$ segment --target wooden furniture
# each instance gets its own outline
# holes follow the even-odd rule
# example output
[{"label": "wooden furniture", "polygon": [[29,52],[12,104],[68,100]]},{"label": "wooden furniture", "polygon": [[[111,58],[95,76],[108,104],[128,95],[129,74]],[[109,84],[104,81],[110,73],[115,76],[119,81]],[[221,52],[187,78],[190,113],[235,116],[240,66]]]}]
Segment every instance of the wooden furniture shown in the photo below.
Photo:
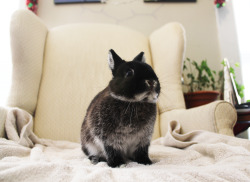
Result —
[{"label": "wooden furniture", "polygon": [[246,130],[250,127],[250,110],[249,112],[241,113],[237,112],[237,116],[238,116],[237,122],[234,128],[234,134],[236,135]]}]

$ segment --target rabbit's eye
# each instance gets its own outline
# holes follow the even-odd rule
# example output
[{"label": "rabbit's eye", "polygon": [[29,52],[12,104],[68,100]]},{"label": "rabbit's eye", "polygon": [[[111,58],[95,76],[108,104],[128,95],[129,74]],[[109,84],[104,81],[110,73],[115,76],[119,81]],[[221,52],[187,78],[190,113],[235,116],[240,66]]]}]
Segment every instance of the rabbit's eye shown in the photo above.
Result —
[{"label": "rabbit's eye", "polygon": [[132,77],[134,74],[134,70],[132,69],[130,69],[126,72],[125,77],[125,78],[130,77]]}]

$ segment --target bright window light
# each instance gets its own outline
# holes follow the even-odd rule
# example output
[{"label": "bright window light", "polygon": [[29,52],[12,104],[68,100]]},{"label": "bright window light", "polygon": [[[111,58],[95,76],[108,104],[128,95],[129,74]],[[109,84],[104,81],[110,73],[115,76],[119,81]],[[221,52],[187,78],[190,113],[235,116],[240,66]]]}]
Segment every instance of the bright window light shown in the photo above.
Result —
[{"label": "bright window light", "polygon": [[250,5],[250,0],[242,0],[238,1],[232,1],[234,10],[236,26],[238,39],[239,41],[239,49],[241,61],[241,65],[242,73],[243,83],[245,87],[244,93],[245,97],[245,100],[250,100],[250,81],[249,83],[250,73],[249,69],[250,67],[250,50],[249,46],[250,38],[250,25],[249,21],[250,13],[249,9]]},{"label": "bright window light", "polygon": [[[236,1],[232,1],[235,15],[235,19],[237,32],[239,44],[239,50],[241,59],[241,63],[242,73],[243,83],[245,87],[244,94],[245,100],[250,100],[250,80],[249,82],[250,74],[250,70],[249,72],[250,64],[250,50],[249,46],[250,38],[249,31],[250,33],[250,25],[249,21],[250,13],[249,9],[250,5],[250,0],[242,0],[238,1],[234,0]],[[250,138],[250,129],[248,129],[248,138]]]},{"label": "bright window light", "polygon": [[9,91],[11,84],[11,75],[12,65],[11,61],[10,40],[10,19],[13,12],[18,9],[19,5],[19,1],[15,0],[10,0],[6,1],[1,1],[0,12],[0,20],[1,24],[0,35],[0,82],[0,106],[2,106],[6,103]]}]

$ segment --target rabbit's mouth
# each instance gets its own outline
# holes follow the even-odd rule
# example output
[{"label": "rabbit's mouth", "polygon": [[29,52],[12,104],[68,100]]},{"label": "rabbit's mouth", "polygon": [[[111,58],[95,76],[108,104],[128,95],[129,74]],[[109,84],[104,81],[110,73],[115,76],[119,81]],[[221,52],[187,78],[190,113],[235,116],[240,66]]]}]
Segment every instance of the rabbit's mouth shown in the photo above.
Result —
[{"label": "rabbit's mouth", "polygon": [[138,100],[141,100],[146,102],[155,103],[157,102],[159,94],[154,91],[150,90],[152,91],[148,91],[141,94],[141,96],[137,97],[139,96],[136,96]]},{"label": "rabbit's mouth", "polygon": [[147,97],[148,102],[155,103],[157,102],[159,94],[155,92],[150,92],[150,93]]},{"label": "rabbit's mouth", "polygon": [[150,90],[151,91],[147,91],[140,94],[135,95],[135,100],[140,101],[142,101],[152,103],[156,103],[158,99],[159,94],[157,92]]},{"label": "rabbit's mouth", "polygon": [[128,98],[124,96],[114,94],[112,91],[110,94],[111,96],[116,99],[128,102],[143,102],[156,103],[158,99],[159,94],[155,91],[153,91],[149,90],[151,91],[146,91],[142,93],[138,94],[137,94],[132,98]]}]

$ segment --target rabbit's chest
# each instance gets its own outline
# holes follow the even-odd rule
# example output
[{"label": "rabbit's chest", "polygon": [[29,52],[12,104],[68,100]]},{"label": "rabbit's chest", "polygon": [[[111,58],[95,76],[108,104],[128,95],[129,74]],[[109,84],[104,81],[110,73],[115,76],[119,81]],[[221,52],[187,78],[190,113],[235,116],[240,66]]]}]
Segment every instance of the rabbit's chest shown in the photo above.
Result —
[{"label": "rabbit's chest", "polygon": [[113,146],[115,146],[115,148],[120,149],[127,155],[129,155],[133,153],[136,149],[138,145],[143,145],[141,144],[146,143],[151,139],[151,135],[153,128],[153,126],[150,126],[148,123],[148,125],[140,128],[136,128],[128,126],[123,126],[114,130],[113,134],[110,135],[112,139],[108,141],[111,141]]},{"label": "rabbit's chest", "polygon": [[[151,123],[154,122],[154,117],[156,114],[156,105],[145,103],[128,103],[121,105],[113,108],[113,114],[115,114],[116,122],[119,126],[120,127],[125,127],[123,128],[127,131],[131,131],[133,129],[139,128]],[[153,122],[152,120],[153,118]],[[127,130],[126,128],[127,126]]]}]

